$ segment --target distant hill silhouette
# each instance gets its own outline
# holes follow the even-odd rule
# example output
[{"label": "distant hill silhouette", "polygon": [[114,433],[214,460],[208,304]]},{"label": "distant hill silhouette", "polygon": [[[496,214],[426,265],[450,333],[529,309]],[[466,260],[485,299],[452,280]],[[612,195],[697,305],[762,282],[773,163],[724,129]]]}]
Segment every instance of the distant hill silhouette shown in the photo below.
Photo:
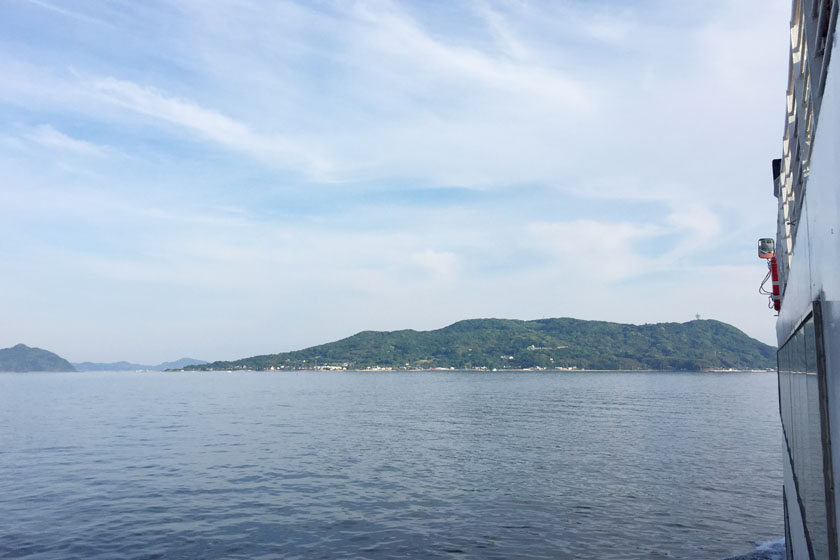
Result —
[{"label": "distant hill silhouette", "polygon": [[19,344],[11,348],[0,349],[0,371],[9,372],[57,371],[64,372],[76,371],[70,362],[51,352],[38,348],[29,347],[23,344]]},{"label": "distant hill silhouette", "polygon": [[123,361],[107,363],[84,362],[72,364],[79,371],[137,371],[141,370],[148,371],[161,371],[169,369],[180,369],[192,365],[197,365],[206,364],[206,361],[189,358],[182,358],[178,360],[154,365],[139,364]]},{"label": "distant hill silhouette", "polygon": [[775,367],[775,348],[752,338],[731,325],[713,320],[636,325],[562,318],[529,321],[497,319],[465,320],[441,329],[426,331],[403,330],[390,332],[364,331],[345,339],[301,350],[187,367],[191,370],[270,369],[368,368],[417,369],[442,368],[469,369],[495,369],[566,368],[612,370],[659,370],[766,369]]}]

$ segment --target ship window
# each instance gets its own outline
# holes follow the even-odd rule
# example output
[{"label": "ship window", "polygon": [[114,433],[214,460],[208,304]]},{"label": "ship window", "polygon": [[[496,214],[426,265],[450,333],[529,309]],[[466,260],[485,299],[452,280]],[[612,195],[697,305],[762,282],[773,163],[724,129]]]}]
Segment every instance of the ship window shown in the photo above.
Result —
[{"label": "ship window", "polygon": [[799,507],[805,528],[806,537],[812,558],[828,558],[829,544],[823,450],[826,439],[820,404],[821,395],[818,362],[818,347],[813,314],[803,323],[779,350],[777,355],[780,407],[784,436],[790,458],[796,490],[796,503],[791,502],[790,507]]}]

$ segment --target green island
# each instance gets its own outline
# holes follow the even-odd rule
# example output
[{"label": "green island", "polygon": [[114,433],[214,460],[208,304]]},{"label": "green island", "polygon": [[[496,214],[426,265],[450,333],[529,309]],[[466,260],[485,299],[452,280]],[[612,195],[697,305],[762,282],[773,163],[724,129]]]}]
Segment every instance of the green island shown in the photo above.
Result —
[{"label": "green island", "polygon": [[30,347],[23,344],[18,344],[10,348],[0,349],[0,372],[30,372],[34,371],[47,372],[72,372],[76,370],[70,362],[51,352],[38,348]]},{"label": "green island", "polygon": [[563,318],[535,320],[479,319],[461,321],[441,329],[426,331],[404,330],[387,332],[365,331],[341,340],[296,351],[258,356],[232,361],[221,361],[185,367],[185,370],[202,371],[256,370],[263,371],[290,370],[423,370],[436,369],[481,370],[665,370],[692,371],[725,370],[768,370],[776,367],[775,348],[752,338],[731,325],[716,320],[697,320],[684,323],[664,323],[637,325]]}]

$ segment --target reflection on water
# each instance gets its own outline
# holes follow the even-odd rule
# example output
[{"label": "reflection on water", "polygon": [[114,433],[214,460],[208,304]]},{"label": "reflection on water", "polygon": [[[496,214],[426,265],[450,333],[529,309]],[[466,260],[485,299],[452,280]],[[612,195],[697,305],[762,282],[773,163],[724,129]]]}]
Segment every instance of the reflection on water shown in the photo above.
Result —
[{"label": "reflection on water", "polygon": [[138,373],[0,374],[0,556],[43,558],[183,558],[349,558],[721,558],[751,550],[754,542],[782,536],[781,487],[781,440],[774,374],[559,373]]}]

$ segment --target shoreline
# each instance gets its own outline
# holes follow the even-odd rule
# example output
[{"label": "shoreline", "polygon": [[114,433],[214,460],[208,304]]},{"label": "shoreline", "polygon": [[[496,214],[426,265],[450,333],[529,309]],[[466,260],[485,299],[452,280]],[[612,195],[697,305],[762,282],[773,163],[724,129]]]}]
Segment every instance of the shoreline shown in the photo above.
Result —
[{"label": "shoreline", "polygon": [[184,369],[172,370],[163,370],[163,372],[249,373],[314,372],[374,373],[440,373],[447,372],[456,373],[460,372],[471,373],[612,373],[771,373],[776,374],[776,369],[713,369],[691,370],[623,369],[578,369],[560,368],[550,369],[546,368],[504,369],[470,368],[428,368],[418,369],[396,368],[384,368],[380,367],[360,369],[346,368],[321,368],[262,369],[202,369],[188,370]]}]

